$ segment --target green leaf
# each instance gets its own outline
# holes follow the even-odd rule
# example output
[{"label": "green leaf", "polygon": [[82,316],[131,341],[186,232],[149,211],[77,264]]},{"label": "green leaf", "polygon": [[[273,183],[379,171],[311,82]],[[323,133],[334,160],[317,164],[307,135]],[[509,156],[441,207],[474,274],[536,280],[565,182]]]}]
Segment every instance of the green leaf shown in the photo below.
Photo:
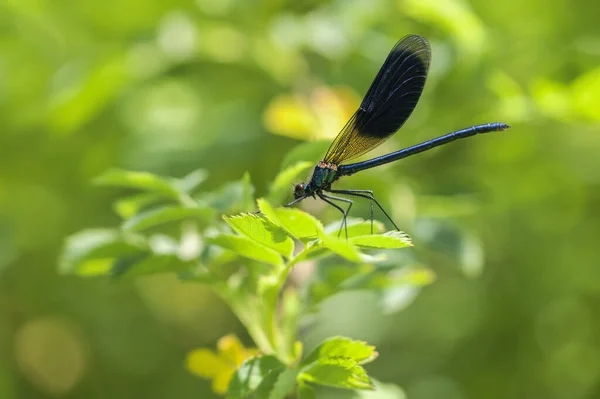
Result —
[{"label": "green leaf", "polygon": [[[309,288],[310,294],[308,298],[311,304],[314,305],[319,303],[326,298],[344,289],[363,289],[370,280],[364,281],[366,276],[374,269],[372,265],[357,265],[344,263],[340,264],[333,263],[325,265],[317,269],[314,275],[314,279]],[[348,284],[352,279],[356,283]]]},{"label": "green leaf", "polygon": [[317,240],[307,242],[302,251],[296,255],[295,259],[295,263],[302,261],[311,260],[317,260],[331,255],[331,251],[330,251],[322,245],[321,241]]},{"label": "green leaf", "polygon": [[128,264],[124,264],[120,259],[113,268],[113,275],[130,278],[145,275],[164,273],[177,273],[185,271],[194,266],[196,262],[185,261],[175,255],[167,254],[153,254],[145,257],[136,259]]},{"label": "green leaf", "polygon": [[[285,369],[278,377],[268,396],[268,399],[285,399],[294,389],[296,385],[296,380],[298,373],[298,371],[294,369]],[[260,397],[267,397],[265,396],[257,396]]]},{"label": "green leaf", "polygon": [[240,258],[236,253],[224,248],[212,245],[202,245],[202,249],[195,266],[179,274],[178,277],[183,280],[190,281],[188,280],[203,282],[207,283],[227,281],[231,276],[239,271],[240,267]]},{"label": "green leaf", "polygon": [[339,290],[367,289],[380,291],[391,288],[408,286],[415,287],[419,287],[430,284],[435,280],[435,274],[428,269],[423,268],[419,271],[410,269],[406,270],[396,270],[389,272],[385,272],[384,270],[374,269],[367,273],[360,274],[356,273],[339,285]]},{"label": "green leaf", "polygon": [[304,381],[310,382],[333,387],[351,389],[373,389],[373,385],[365,369],[354,360],[349,358],[339,357],[330,357],[321,360],[302,369],[298,377]]},{"label": "green leaf", "polygon": [[355,389],[373,389],[373,385],[365,370],[361,365],[369,362],[378,357],[374,347],[369,345],[362,341],[357,341],[342,337],[334,337],[324,342],[312,351],[310,355],[300,364],[301,369],[298,377],[299,383],[308,382],[340,388]]},{"label": "green leaf", "polygon": [[[117,51],[106,56],[101,52],[96,52],[94,62],[90,62],[85,69],[73,74],[69,83],[61,87],[59,91],[50,96],[46,115],[49,132],[56,132],[71,133],[78,130],[114,104],[122,94],[130,85],[132,81],[127,52]],[[30,65],[38,71],[42,71],[41,65]],[[24,5],[21,11],[31,10]],[[24,85],[21,89],[27,89]]]},{"label": "green leaf", "polygon": [[[347,229],[349,238],[352,237],[372,234],[371,227],[371,221],[365,221],[361,219],[348,218],[347,221],[348,224]],[[324,229],[329,235],[337,237],[340,230],[341,225],[341,221],[328,224]],[[384,225],[380,221],[374,220],[373,223],[373,233],[381,233],[384,229]],[[340,236],[345,238],[345,232],[346,231],[342,230]]]},{"label": "green leaf", "polygon": [[121,218],[126,219],[131,218],[145,208],[165,200],[167,197],[161,193],[142,193],[117,200],[113,206],[116,212]]},{"label": "green leaf", "polygon": [[148,252],[148,246],[143,236],[131,234],[109,229],[87,229],[74,234],[67,238],[59,263],[59,272],[66,274],[75,274],[88,276],[93,275],[106,275],[110,273],[116,258],[123,257],[140,255]]},{"label": "green leaf", "polygon": [[198,169],[179,179],[176,183],[178,188],[183,191],[187,193],[191,193],[193,191],[199,186],[206,180],[208,176],[208,172],[202,169]]},{"label": "green leaf", "polygon": [[227,183],[218,190],[210,193],[204,193],[197,198],[199,202],[214,208],[223,213],[235,213],[252,211],[255,209],[254,196],[254,188],[250,180],[250,175],[246,172],[241,180]]},{"label": "green leaf", "polygon": [[386,233],[351,237],[349,240],[350,243],[363,247],[386,249],[398,249],[413,246],[411,239],[405,233],[397,231],[391,231]]},{"label": "green leaf", "polygon": [[300,382],[298,388],[298,399],[316,399],[316,394],[313,388],[307,384],[303,382]]},{"label": "green leaf", "polygon": [[113,277],[119,277],[123,275],[129,271],[134,265],[148,258],[152,254],[149,253],[145,253],[127,256],[123,256],[115,260],[112,266],[110,271]]},{"label": "green leaf", "polygon": [[394,285],[409,285],[415,287],[420,287],[431,284],[436,280],[436,274],[432,270],[425,267],[420,266],[418,267],[410,267],[404,268],[395,273],[392,274],[391,278]]},{"label": "green leaf", "polygon": [[357,263],[361,263],[366,261],[368,257],[360,252],[352,243],[347,241],[344,239],[340,239],[322,234],[320,237],[322,245],[338,255],[350,261]]},{"label": "green leaf", "polygon": [[299,144],[286,154],[282,163],[281,169],[286,169],[293,165],[303,161],[307,161],[314,165],[316,165],[318,161],[322,159],[325,153],[331,144],[331,141],[327,140],[320,140],[322,141],[317,141]]},{"label": "green leaf", "polygon": [[[220,267],[216,267],[216,265],[207,265],[201,262],[196,262],[196,264],[189,268],[178,273],[178,278],[183,281],[192,281],[212,284],[218,282],[224,282],[239,270],[240,265],[235,265],[231,263],[225,263]],[[211,248],[217,248],[222,251],[222,257],[228,257],[232,262],[240,258],[234,253],[230,251],[222,249],[218,247],[211,246]]]},{"label": "green leaf", "polygon": [[134,188],[150,192],[161,193],[176,199],[180,198],[180,193],[177,187],[177,180],[172,178],[162,177],[156,175],[148,172],[134,171],[129,171],[117,169],[111,169],[99,176],[93,181],[97,184],[107,186],[112,186],[128,188]]},{"label": "green leaf", "polygon": [[328,339],[315,348],[301,364],[306,365],[329,358],[348,358],[357,362],[357,364],[364,364],[373,361],[378,355],[374,346],[368,345],[366,342],[338,336]]},{"label": "green leaf", "polygon": [[264,215],[275,224],[280,226],[291,235],[301,240],[305,240],[313,239],[319,236],[319,233],[323,231],[323,226],[319,221],[307,213],[295,208],[273,208],[271,204],[265,199],[258,199],[257,201],[259,208]]},{"label": "green leaf", "polygon": [[240,179],[242,205],[243,207],[242,211],[249,211],[254,209],[255,205],[255,198],[254,196],[255,192],[255,188],[252,184],[249,172],[245,172],[241,180]]},{"label": "green leaf", "polygon": [[208,220],[214,217],[214,210],[207,208],[191,208],[175,205],[171,205],[149,210],[138,214],[128,220],[123,224],[122,228],[127,231],[139,231],[151,228],[166,223],[178,221],[185,219],[191,219]]},{"label": "green leaf", "polygon": [[225,216],[224,219],[232,229],[263,245],[278,252],[282,255],[288,258],[292,256],[294,245],[293,241],[282,228],[274,224],[266,218],[253,214],[242,214],[234,216]]},{"label": "green leaf", "polygon": [[206,242],[228,249],[236,253],[240,256],[278,266],[283,264],[281,256],[276,252],[244,236],[229,235],[224,234],[213,237],[206,238]]},{"label": "green leaf", "polygon": [[263,356],[251,358],[245,361],[234,374],[229,384],[227,395],[227,399],[262,398],[268,398],[269,393],[272,391],[281,373],[285,370],[285,366],[273,356]]},{"label": "green leaf", "polygon": [[314,167],[314,163],[310,162],[299,162],[280,172],[276,177],[269,190],[268,200],[271,202],[280,202],[292,193],[293,189],[293,184],[297,182],[298,177],[301,173],[305,173],[309,168]]},{"label": "green leaf", "polygon": [[378,381],[373,380],[374,384],[374,391],[357,391],[353,398],[358,399],[406,399],[407,396],[402,389],[398,386],[394,384],[384,384]]},{"label": "green leaf", "polygon": [[434,282],[436,276],[434,272],[421,266],[412,266],[394,270],[386,276],[387,280],[381,288],[381,309],[385,314],[395,313],[407,307],[415,298],[421,287]]},{"label": "green leaf", "polygon": [[403,267],[399,269],[392,269],[385,267],[376,267],[371,264],[358,265],[330,263],[323,265],[315,271],[313,280],[309,287],[308,306],[315,306],[325,299],[339,292],[351,290],[368,290],[378,293],[385,305],[393,305],[396,298],[402,300],[407,297],[407,293],[416,292],[418,288],[432,283],[435,279],[435,275],[430,269],[420,266]]}]

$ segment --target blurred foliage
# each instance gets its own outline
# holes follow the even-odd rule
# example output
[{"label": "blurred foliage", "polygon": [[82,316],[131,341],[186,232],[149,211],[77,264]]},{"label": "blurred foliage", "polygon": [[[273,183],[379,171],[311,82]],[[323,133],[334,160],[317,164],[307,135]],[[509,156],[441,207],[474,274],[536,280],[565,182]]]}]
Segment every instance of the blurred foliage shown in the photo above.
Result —
[{"label": "blurred foliage", "polygon": [[[385,250],[412,247],[411,239],[399,230],[380,234],[381,222],[348,220],[338,229],[324,228],[322,223],[309,214],[295,208],[275,207],[264,199],[258,199],[259,212],[223,215],[224,223],[215,217],[220,198],[235,208],[238,203],[246,211],[254,206],[253,187],[247,174],[238,183],[242,188],[224,198],[221,191],[208,193],[197,190],[208,174],[202,170],[197,170],[180,179],[163,177],[146,172],[110,170],[94,180],[99,184],[132,189],[143,193],[125,197],[125,201],[135,212],[127,212],[119,228],[85,229],[67,237],[59,265],[61,273],[83,276],[111,276],[118,279],[175,272],[184,281],[199,282],[210,286],[236,315],[256,345],[256,349],[245,349],[235,335],[229,334],[217,341],[218,355],[206,348],[198,348],[187,355],[187,367],[193,373],[212,380],[212,390],[231,399],[263,397],[282,399],[297,391],[299,397],[314,397],[314,385],[357,390],[373,390],[374,384],[362,365],[377,358],[375,348],[363,342],[341,337],[333,337],[322,343],[302,360],[302,345],[297,336],[299,321],[314,312],[314,304],[347,289],[394,293],[413,291],[432,280],[413,276],[433,274],[427,268],[416,273],[405,268],[405,261],[378,267],[386,258]],[[335,285],[327,287],[326,281],[312,280],[292,286],[288,284],[290,273],[300,262],[312,262],[316,269],[331,269],[333,265],[353,263],[358,269],[335,277]],[[280,186],[292,185],[306,162],[301,162],[280,172],[269,192],[270,197],[280,194]],[[321,289],[315,297],[312,287],[320,285]],[[305,290],[309,294],[299,298],[298,290]],[[124,202],[120,198],[114,208],[118,210]],[[182,233],[171,233],[177,224]],[[405,278],[393,275],[400,270]],[[366,250],[379,252],[367,255]]]},{"label": "blurred foliage", "polygon": [[[218,338],[235,331],[248,346],[250,339],[225,305],[205,285],[179,282],[173,275],[151,275],[117,282],[60,275],[56,272],[59,249],[64,237],[89,226],[110,227],[136,212],[134,205],[157,198],[140,198],[118,203],[114,213],[110,205],[124,194],[91,186],[92,179],[111,168],[143,170],[166,176],[185,176],[201,167],[211,172],[203,184],[214,194],[204,199],[217,209],[242,209],[244,204],[227,202],[244,188],[242,176],[248,170],[261,197],[287,160],[300,137],[311,127],[310,138],[333,137],[340,126],[330,128],[365,91],[392,44],[406,33],[418,33],[432,41],[433,62],[425,92],[414,114],[401,132],[374,153],[381,154],[476,123],[503,121],[514,127],[509,131],[458,143],[340,181],[342,188],[370,188],[417,245],[415,255],[396,254],[388,261],[429,265],[438,277],[415,301],[413,292],[386,295],[358,290],[341,292],[319,303],[312,318],[303,321],[302,339],[308,352],[326,337],[342,334],[377,345],[382,355],[367,370],[389,388],[389,397],[466,399],[470,398],[543,397],[555,399],[595,398],[600,396],[599,282],[600,168],[600,31],[597,20],[600,5],[590,0],[544,2],[539,0],[488,2],[477,0],[411,1],[404,0],[264,1],[249,2],[238,0],[0,1],[0,112],[2,123],[0,169],[0,398],[211,397],[210,382],[193,376],[184,369],[185,354],[197,347],[213,347]],[[336,288],[336,279],[306,263],[295,268],[291,280],[325,279],[327,290]],[[318,202],[301,205],[327,223],[338,216]],[[368,217],[369,205],[355,204],[355,216]],[[340,398],[340,392],[324,391],[318,397]],[[273,111],[291,113],[289,120]]]}]

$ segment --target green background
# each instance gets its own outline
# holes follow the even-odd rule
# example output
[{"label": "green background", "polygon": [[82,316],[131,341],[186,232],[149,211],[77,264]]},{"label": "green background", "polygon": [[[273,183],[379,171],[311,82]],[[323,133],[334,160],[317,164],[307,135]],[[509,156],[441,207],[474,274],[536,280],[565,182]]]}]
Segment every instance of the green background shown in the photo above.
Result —
[{"label": "green background", "polygon": [[[598,1],[507,0],[503,2],[447,0],[367,1],[117,0],[1,0],[0,7],[0,398],[210,398],[210,383],[185,371],[185,353],[199,346],[212,347],[219,337],[234,331],[251,344],[238,322],[206,286],[180,283],[174,276],[153,276],[127,282],[59,276],[56,265],[64,237],[84,227],[111,227],[119,222],[110,204],[120,193],[91,185],[91,179],[109,168],[120,167],[179,176],[201,167],[212,173],[205,187],[214,188],[249,171],[260,196],[278,171],[286,153],[302,141],[269,130],[264,113],[276,96],[292,94],[309,102],[317,89],[343,86],[360,99],[394,42],[407,33],[420,33],[432,42],[433,64],[421,102],[403,130],[373,154],[401,148],[472,124],[503,121],[513,129],[456,143],[340,182],[340,187],[372,189],[415,242],[418,260],[435,270],[438,281],[426,288],[405,311],[389,313],[369,292],[345,292],[324,303],[313,325],[301,335],[307,346],[338,333],[376,345],[381,355],[367,370],[380,381],[401,385],[409,399],[600,398],[600,37]],[[328,223],[339,216],[308,200],[304,207]],[[356,216],[368,217],[368,204],[356,205]],[[348,397],[344,392],[324,391],[320,397]],[[342,126],[333,124],[329,138]]]}]

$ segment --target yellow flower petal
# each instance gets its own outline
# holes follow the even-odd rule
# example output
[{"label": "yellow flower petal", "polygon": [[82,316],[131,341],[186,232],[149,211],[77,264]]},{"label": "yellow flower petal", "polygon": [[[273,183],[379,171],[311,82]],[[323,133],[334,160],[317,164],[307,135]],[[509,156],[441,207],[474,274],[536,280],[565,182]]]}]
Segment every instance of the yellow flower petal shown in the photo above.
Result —
[{"label": "yellow flower petal", "polygon": [[218,341],[217,346],[220,356],[225,360],[231,362],[231,367],[235,368],[239,365],[241,365],[246,358],[245,350],[246,350],[237,337],[232,334],[230,334],[223,337]]},{"label": "yellow flower petal", "polygon": [[229,371],[222,372],[218,374],[214,377],[212,385],[212,389],[215,393],[219,394],[223,394],[227,392],[229,383],[231,379],[234,374],[234,370],[230,369]]},{"label": "yellow flower petal", "polygon": [[203,378],[216,378],[221,374],[231,372],[233,366],[227,362],[227,360],[222,358],[210,350],[203,348],[192,351],[188,354],[186,362],[189,371]]},{"label": "yellow flower petal", "polygon": [[346,88],[342,87],[331,88],[327,87],[322,87],[315,90],[311,96],[311,105],[314,113],[318,121],[314,131],[312,132],[313,138],[320,139],[331,139],[335,137],[350,118],[358,107],[359,103],[356,97],[352,91]]},{"label": "yellow flower petal", "polygon": [[359,99],[352,90],[344,87],[316,87],[310,95],[302,94],[283,94],[276,97],[270,102],[264,114],[264,122],[268,130],[273,133],[300,139],[322,139],[335,137],[357,108],[359,103]]},{"label": "yellow flower petal", "polygon": [[315,127],[317,122],[308,105],[299,97],[288,95],[280,95],[270,102],[266,110],[264,116],[264,122],[268,130],[276,134],[301,139],[308,139]]}]

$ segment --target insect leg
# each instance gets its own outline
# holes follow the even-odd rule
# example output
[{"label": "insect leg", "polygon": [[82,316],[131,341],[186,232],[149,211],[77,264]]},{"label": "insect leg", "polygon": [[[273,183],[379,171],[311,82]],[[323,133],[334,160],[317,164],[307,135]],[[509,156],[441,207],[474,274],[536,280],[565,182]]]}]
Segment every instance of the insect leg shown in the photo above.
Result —
[{"label": "insect leg", "polygon": [[304,197],[300,197],[285,205],[283,206],[286,207],[290,207],[295,204],[299,202],[308,197],[309,196],[302,196]]},{"label": "insect leg", "polygon": [[330,190],[331,192],[336,193],[353,195],[354,194],[364,194],[369,196],[370,198],[370,210],[371,230],[371,234],[373,234],[374,212],[373,204],[374,200],[374,198],[372,190]]},{"label": "insect leg", "polygon": [[400,231],[400,230],[385,210],[379,203],[375,198],[371,190],[330,190],[330,192],[335,193],[348,195],[360,197],[368,199],[375,203],[378,207],[397,230]]},{"label": "insect leg", "polygon": [[[342,212],[343,216],[342,224],[338,233],[338,238],[341,233],[342,228],[345,228],[346,239],[348,238],[347,225],[347,216],[352,206],[353,202],[349,199],[330,196],[321,193],[319,196],[321,199],[335,207]],[[336,200],[348,203],[349,205],[347,210],[345,211],[338,205],[332,202],[331,200]]]}]

